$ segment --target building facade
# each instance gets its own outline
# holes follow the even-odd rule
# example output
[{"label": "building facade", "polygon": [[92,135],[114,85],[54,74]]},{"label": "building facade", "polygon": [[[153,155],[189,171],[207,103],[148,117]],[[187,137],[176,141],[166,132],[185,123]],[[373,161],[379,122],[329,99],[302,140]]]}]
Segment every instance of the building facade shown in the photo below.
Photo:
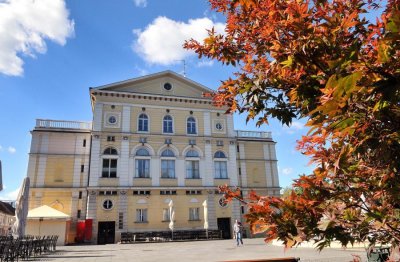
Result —
[{"label": "building facade", "polygon": [[11,235],[13,225],[14,225],[16,219],[15,216],[15,208],[9,203],[2,201],[0,201],[0,236],[7,236]]},{"label": "building facade", "polygon": [[[173,200],[175,210],[174,227],[181,230],[200,229],[204,226],[203,202],[207,200],[209,229],[222,229],[228,238],[235,218],[241,220],[246,211],[236,200],[226,205],[217,189],[219,185],[239,186],[245,195],[254,190],[260,194],[278,196],[280,191],[274,142],[270,132],[239,131],[234,129],[233,116],[225,114],[225,109],[214,107],[210,98],[205,98],[203,94],[212,90],[173,72],[167,71],[90,89],[93,121],[88,123],[68,121],[38,120],[33,131],[28,170],[31,181],[30,209],[46,204],[71,216],[71,229],[67,240],[72,243],[76,238],[76,221],[84,219],[92,220],[92,242],[117,242],[121,232],[168,230],[169,218],[168,205]],[[109,240],[99,240],[104,232],[112,232]]]}]

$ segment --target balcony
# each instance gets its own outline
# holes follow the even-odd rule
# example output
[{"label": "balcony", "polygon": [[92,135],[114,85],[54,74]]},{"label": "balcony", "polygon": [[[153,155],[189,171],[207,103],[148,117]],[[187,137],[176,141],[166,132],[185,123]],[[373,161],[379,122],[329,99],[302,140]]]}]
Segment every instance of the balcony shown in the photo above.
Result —
[{"label": "balcony", "polygon": [[238,138],[251,139],[265,139],[272,140],[272,136],[271,132],[252,131],[236,130],[235,130],[237,139]]},{"label": "balcony", "polygon": [[92,128],[92,122],[71,121],[59,120],[58,120],[37,119],[35,129],[44,129],[42,128],[49,129],[64,129],[83,130],[91,130]]}]

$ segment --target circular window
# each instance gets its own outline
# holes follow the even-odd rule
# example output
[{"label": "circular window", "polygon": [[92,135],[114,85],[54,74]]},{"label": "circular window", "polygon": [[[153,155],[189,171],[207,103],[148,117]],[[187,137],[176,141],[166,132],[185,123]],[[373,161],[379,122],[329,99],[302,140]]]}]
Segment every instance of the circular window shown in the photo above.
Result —
[{"label": "circular window", "polygon": [[223,197],[219,199],[219,205],[222,207],[226,207],[227,205],[226,199]]},{"label": "circular window", "polygon": [[115,116],[111,116],[108,118],[108,122],[111,124],[115,124],[117,121],[116,117]]},{"label": "circular window", "polygon": [[165,83],[163,87],[164,87],[165,90],[170,91],[172,89],[172,85],[169,83]]},{"label": "circular window", "polygon": [[108,210],[112,209],[113,205],[113,204],[111,200],[105,200],[103,203],[103,208],[107,210]]},{"label": "circular window", "polygon": [[216,125],[215,126],[217,130],[222,130],[223,129],[223,125],[220,123],[216,123]]}]

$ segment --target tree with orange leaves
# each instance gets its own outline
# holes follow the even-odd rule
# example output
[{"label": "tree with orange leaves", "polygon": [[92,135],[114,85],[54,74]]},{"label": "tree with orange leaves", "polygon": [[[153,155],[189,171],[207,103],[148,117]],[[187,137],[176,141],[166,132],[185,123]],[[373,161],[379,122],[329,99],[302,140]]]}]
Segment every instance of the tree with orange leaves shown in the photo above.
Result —
[{"label": "tree with orange leaves", "polygon": [[[320,249],[330,245],[331,241],[339,241],[345,246],[354,242],[389,243],[398,247],[400,243],[400,39],[400,0],[389,0],[378,4],[370,0],[209,0],[212,8],[226,17],[226,34],[217,34],[212,28],[203,43],[193,40],[187,41],[184,46],[195,51],[199,56],[214,59],[237,68],[233,78],[225,80],[213,96],[216,105],[229,107],[228,113],[239,112],[248,114],[247,119],[256,119],[258,126],[267,123],[270,117],[276,118],[288,126],[295,117],[305,118],[310,129],[309,133],[298,141],[298,149],[310,158],[316,167],[312,174],[302,176],[293,182],[293,191],[283,199],[252,194],[246,199],[241,199],[239,191],[222,187],[228,199],[236,198],[246,202],[250,206],[246,218],[253,232],[266,232],[266,242],[278,238],[289,248],[304,241],[315,241]],[[372,21],[365,19],[369,12],[379,13],[379,17]]]}]

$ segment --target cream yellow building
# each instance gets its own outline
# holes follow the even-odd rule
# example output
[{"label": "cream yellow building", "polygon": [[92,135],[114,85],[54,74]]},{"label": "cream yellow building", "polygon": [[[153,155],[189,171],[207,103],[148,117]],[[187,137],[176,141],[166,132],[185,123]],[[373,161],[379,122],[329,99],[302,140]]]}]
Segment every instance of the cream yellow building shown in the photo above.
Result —
[{"label": "cream yellow building", "polygon": [[216,187],[224,184],[241,187],[245,195],[251,190],[270,195],[279,195],[279,183],[274,142],[269,132],[240,131],[234,129],[233,116],[224,114],[225,109],[214,107],[211,100],[202,94],[211,90],[189,79],[170,71],[159,73],[89,89],[93,112],[93,122],[81,122],[46,120],[38,119],[32,134],[32,142],[27,173],[31,179],[30,209],[44,205],[50,206],[71,216],[72,220],[68,243],[76,240],[76,224],[78,220],[88,219],[93,221],[92,242],[105,243],[118,241],[121,232],[159,231],[168,230],[169,219],[168,204],[173,200],[175,212],[175,228],[181,230],[200,229],[204,226],[203,202],[207,199],[209,229],[223,229],[225,237],[230,237],[231,228],[235,219],[241,220],[245,211],[236,200],[225,206]]}]

